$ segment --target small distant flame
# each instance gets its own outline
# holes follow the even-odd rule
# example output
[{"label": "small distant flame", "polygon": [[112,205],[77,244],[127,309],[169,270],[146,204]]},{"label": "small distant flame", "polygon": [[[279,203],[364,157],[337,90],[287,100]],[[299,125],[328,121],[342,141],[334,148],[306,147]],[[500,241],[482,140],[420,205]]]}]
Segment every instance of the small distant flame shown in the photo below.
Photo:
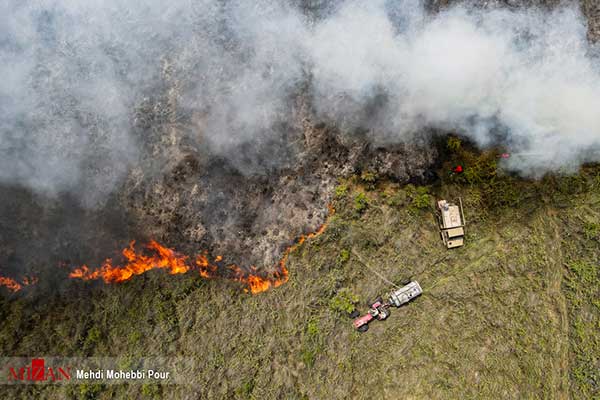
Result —
[{"label": "small distant flame", "polygon": [[33,278],[25,277],[22,279],[21,284],[14,279],[8,277],[4,277],[0,276],[0,286],[4,286],[9,290],[13,292],[20,291],[24,286],[28,286],[37,283],[37,278],[31,277]]},{"label": "small distant flame", "polygon": [[18,283],[18,282],[11,278],[5,277],[1,277],[0,275],[0,286],[3,286],[10,290],[14,292],[18,291],[22,289],[22,285]]},{"label": "small distant flame", "polygon": [[[207,251],[202,252],[192,259],[160,244],[152,239],[146,246],[146,252],[152,255],[147,255],[135,250],[135,240],[121,252],[127,262],[123,265],[114,265],[112,260],[108,259],[99,267],[91,270],[86,264],[70,272],[69,277],[85,280],[92,280],[101,279],[107,283],[116,283],[125,281],[152,269],[165,269],[171,274],[183,274],[191,270],[198,270],[200,276],[206,279],[225,277],[242,283],[246,286],[245,291],[255,294],[265,291],[272,287],[277,287],[287,282],[290,277],[286,266],[289,254],[308,239],[313,238],[324,232],[327,226],[327,221],[314,232],[300,237],[295,244],[286,249],[281,259],[272,272],[260,273],[254,265],[246,270],[236,265],[230,265],[226,267],[227,272],[224,277],[217,263],[223,262],[223,256],[218,255],[211,261]],[[335,213],[335,209],[329,205],[330,216]]]}]

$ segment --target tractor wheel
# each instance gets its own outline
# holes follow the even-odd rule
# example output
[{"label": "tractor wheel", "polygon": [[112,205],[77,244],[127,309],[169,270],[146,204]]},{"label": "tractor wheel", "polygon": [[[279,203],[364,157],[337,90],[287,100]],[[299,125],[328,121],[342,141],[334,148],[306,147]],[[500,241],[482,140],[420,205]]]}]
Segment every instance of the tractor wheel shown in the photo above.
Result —
[{"label": "tractor wheel", "polygon": [[365,324],[356,329],[362,333],[366,332],[368,330],[369,326],[368,324]]},{"label": "tractor wheel", "polygon": [[358,310],[353,310],[350,314],[349,312],[349,317],[353,319],[354,319],[360,316],[360,314]]}]

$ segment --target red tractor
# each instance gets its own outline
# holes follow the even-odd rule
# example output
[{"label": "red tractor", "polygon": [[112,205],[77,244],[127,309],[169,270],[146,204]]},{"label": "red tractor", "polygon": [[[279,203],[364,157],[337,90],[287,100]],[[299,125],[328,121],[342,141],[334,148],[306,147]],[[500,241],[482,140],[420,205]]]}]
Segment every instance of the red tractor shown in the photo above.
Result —
[{"label": "red tractor", "polygon": [[384,320],[389,317],[390,313],[389,308],[390,304],[384,303],[380,296],[375,302],[369,305],[369,310],[367,314],[356,319],[355,319],[353,323],[355,328],[360,332],[366,332],[369,327],[369,322],[375,319],[380,320]]}]

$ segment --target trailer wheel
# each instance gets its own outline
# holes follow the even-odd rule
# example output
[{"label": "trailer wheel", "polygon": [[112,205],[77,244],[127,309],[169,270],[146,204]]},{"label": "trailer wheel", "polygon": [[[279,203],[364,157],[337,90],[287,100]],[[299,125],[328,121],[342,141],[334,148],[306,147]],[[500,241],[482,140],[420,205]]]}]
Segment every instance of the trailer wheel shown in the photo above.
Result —
[{"label": "trailer wheel", "polygon": [[357,328],[358,331],[362,333],[366,332],[368,330],[369,326],[368,324],[364,324]]}]

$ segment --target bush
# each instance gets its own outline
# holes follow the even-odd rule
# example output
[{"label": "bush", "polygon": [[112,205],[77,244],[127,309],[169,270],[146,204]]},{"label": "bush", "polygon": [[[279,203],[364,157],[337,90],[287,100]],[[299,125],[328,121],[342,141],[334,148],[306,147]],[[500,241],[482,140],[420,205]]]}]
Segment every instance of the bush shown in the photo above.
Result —
[{"label": "bush", "polygon": [[337,265],[340,266],[344,264],[348,261],[350,257],[350,253],[348,250],[344,249],[342,249],[337,259]]},{"label": "bush", "polygon": [[362,213],[367,209],[369,205],[369,201],[365,194],[361,192],[357,194],[354,198],[354,209],[357,213],[361,214]]},{"label": "bush", "polygon": [[86,339],[85,340],[85,348],[87,349],[91,349],[95,347],[99,342],[101,337],[101,333],[100,329],[96,326],[93,326],[88,330]]},{"label": "bush", "polygon": [[461,180],[471,185],[487,183],[492,184],[497,174],[497,159],[492,155],[485,155],[485,154],[480,157],[474,159],[467,162],[465,167],[463,173],[456,176]]},{"label": "bush", "polygon": [[414,212],[426,209],[430,207],[431,203],[431,199],[426,187],[416,187],[412,185],[408,185],[406,189],[411,200],[410,206],[410,210]]},{"label": "bush", "polygon": [[431,202],[429,194],[425,193],[424,194],[420,194],[413,198],[411,204],[413,207],[421,210],[429,207]]},{"label": "bush", "polygon": [[578,279],[584,283],[591,284],[596,284],[599,279],[598,276],[598,268],[592,263],[587,262],[578,260],[579,261],[573,261],[568,263],[567,266],[578,278]]},{"label": "bush", "polygon": [[158,385],[156,384],[151,384],[147,383],[142,385],[141,392],[143,396],[143,397],[150,398],[157,398],[160,394],[160,389]]},{"label": "bush", "polygon": [[340,198],[345,197],[348,191],[348,187],[347,184],[339,184],[335,189],[335,196],[336,198]]},{"label": "bush", "polygon": [[361,175],[360,180],[365,184],[367,189],[370,190],[374,190],[378,178],[376,174],[372,172],[368,171],[364,171]]},{"label": "bush", "polygon": [[332,310],[337,312],[346,313],[352,313],[355,309],[355,305],[358,301],[358,297],[352,293],[349,289],[345,288],[339,291],[330,301],[329,305]]},{"label": "bush", "polygon": [[316,360],[318,354],[322,351],[323,347],[323,339],[321,335],[321,331],[319,327],[319,323],[317,319],[311,318],[308,322],[306,328],[306,332],[301,352],[301,358],[303,363],[306,364],[309,368],[313,366]]},{"label": "bush", "polygon": [[254,389],[255,385],[255,383],[253,379],[249,379],[244,381],[241,386],[236,389],[236,394],[241,397],[246,398],[250,397]]}]

